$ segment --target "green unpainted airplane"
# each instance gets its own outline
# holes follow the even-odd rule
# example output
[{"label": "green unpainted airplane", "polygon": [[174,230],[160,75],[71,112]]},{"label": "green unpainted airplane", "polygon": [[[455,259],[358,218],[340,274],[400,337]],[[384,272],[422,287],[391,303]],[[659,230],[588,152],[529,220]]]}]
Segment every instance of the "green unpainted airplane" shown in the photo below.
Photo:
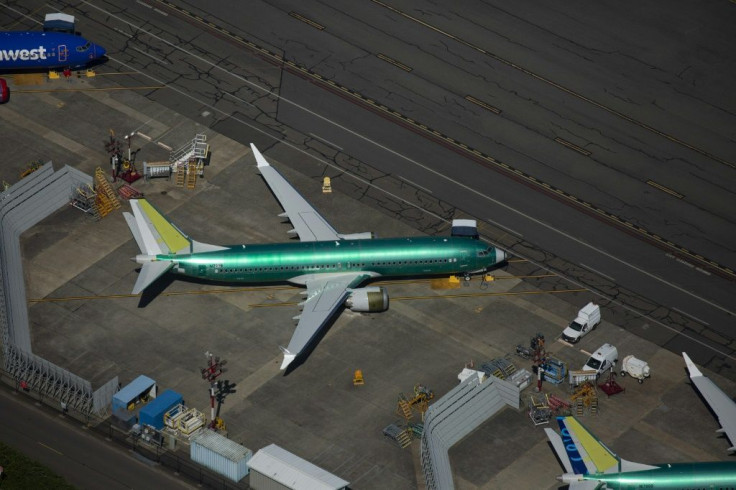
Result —
[{"label": "green unpainted airplane", "polygon": [[[736,490],[736,462],[730,461],[671,463],[651,465],[628,461],[620,458],[600,441],[574,417],[557,417],[561,431],[559,435],[551,429],[545,429],[553,448],[567,472],[557,478],[563,483],[568,484],[570,490],[598,490],[607,489],[626,490],[651,489],[704,490],[708,489],[725,490]],[[703,375],[687,355],[683,353],[690,377],[717,417],[721,426],[718,433],[725,433],[732,443],[736,440],[736,403],[732,400],[709,379]],[[732,446],[727,451],[736,451],[736,446]]]},{"label": "green unpainted airplane", "polygon": [[507,259],[505,252],[478,239],[476,224],[474,220],[454,220],[453,235],[445,237],[416,237],[375,239],[372,233],[340,234],[268,163],[255,146],[251,144],[258,168],[285,211],[280,217],[289,219],[295,228],[288,233],[298,235],[300,242],[223,246],[206,244],[193,240],[167,219],[145,199],[130,200],[133,213],[123,214],[142,253],[133,259],[142,266],[132,293],[138,294],[167,272],[219,282],[254,283],[288,282],[306,287],[306,299],[300,303],[301,311],[296,329],[287,347],[282,349],[284,357],[281,369],[286,369],[305,349],[342,306],[358,312],[379,312],[387,310],[390,298],[383,287],[360,287],[374,278],[460,274],[466,276],[483,273]]}]

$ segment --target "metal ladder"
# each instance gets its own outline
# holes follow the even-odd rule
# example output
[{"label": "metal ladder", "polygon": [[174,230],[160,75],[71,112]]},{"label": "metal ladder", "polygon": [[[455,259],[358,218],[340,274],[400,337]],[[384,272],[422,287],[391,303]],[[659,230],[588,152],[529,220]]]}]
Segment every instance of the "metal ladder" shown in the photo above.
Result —
[{"label": "metal ladder", "polygon": [[101,168],[97,167],[94,178],[95,184],[95,188],[97,195],[95,200],[98,213],[100,217],[104,217],[115,209],[122,207],[115,193]]},{"label": "metal ladder", "polygon": [[404,417],[407,421],[413,417],[413,413],[411,407],[411,406],[403,393],[402,392],[399,396],[397,410],[397,414]]},{"label": "metal ladder", "polygon": [[206,142],[206,135],[202,134],[196,134],[193,140],[192,140],[178,149],[171,152],[170,155],[170,161],[172,166],[177,167],[181,165],[188,165],[191,160],[197,160],[206,158],[209,147]]}]

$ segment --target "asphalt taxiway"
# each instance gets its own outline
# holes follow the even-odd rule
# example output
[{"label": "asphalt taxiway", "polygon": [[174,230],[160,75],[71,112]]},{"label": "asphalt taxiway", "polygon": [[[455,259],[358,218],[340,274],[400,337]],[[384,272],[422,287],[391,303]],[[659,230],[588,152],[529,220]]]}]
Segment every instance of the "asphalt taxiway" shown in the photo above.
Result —
[{"label": "asphalt taxiway", "polygon": [[[228,359],[228,378],[239,385],[222,409],[231,437],[255,450],[273,441],[352,482],[354,488],[405,488],[420,485],[417,446],[401,451],[382,436],[380,430],[395,419],[396,396],[422,382],[440,395],[453,386],[464,363],[506,355],[538,331],[553,340],[582,304],[593,298],[604,302],[604,325],[573,349],[550,341],[550,350],[576,367],[585,361],[585,353],[606,341],[651,363],[654,378],[641,386],[626,379],[627,393],[602,402],[601,415],[585,420],[598,436],[627,459],[648,462],[724,459],[727,442],[712,436],[716,423],[688,382],[678,350],[698,351],[694,358],[724,375],[713,378],[729,394],[735,393],[732,366],[729,315],[649,276],[654,275],[685,289],[704,291],[716,305],[727,308],[734,286],[713,272],[707,275],[634,238],[554,200],[534,198],[525,183],[483,169],[455,151],[387,119],[385,114],[365,110],[294,75],[296,71],[236,44],[221,29],[239,32],[215,12],[205,16],[215,25],[204,27],[190,17],[160,1],[154,14],[143,1],[113,13],[105,2],[66,5],[84,18],[84,27],[111,53],[110,74],[49,87],[83,89],[18,95],[0,114],[3,128],[0,143],[6,151],[0,177],[12,182],[30,159],[52,159],[90,172],[107,161],[101,146],[110,127],[122,134],[141,132],[153,140],[133,139],[142,159],[162,160],[166,155],[156,141],[176,148],[198,132],[206,133],[213,150],[212,165],[194,192],[161,180],[136,185],[184,230],[200,240],[222,243],[282,241],[289,226],[278,224],[279,207],[256,172],[246,144],[253,141],[338,230],[349,232],[371,230],[382,236],[448,232],[447,218],[470,215],[481,220],[483,235],[535,262],[513,261],[486,290],[477,281],[460,290],[433,290],[427,282],[388,285],[393,305],[384,315],[342,314],[303,366],[285,378],[280,375],[278,346],[289,341],[298,290],[233,288],[178,281],[162,285],[158,298],[125,298],[137,276],[129,259],[138,252],[118,211],[97,224],[72,209],[63,210],[26,233],[23,242],[35,352],[97,383],[118,373],[125,382],[142,372],[183,393],[189,405],[207,407],[206,385],[198,378],[206,350]],[[286,49],[290,59],[328,74],[331,65],[339,82],[441,131],[496,157],[554,185],[564,186],[535,152],[551,156],[556,164],[568,160],[569,147],[555,149],[513,120],[491,124],[506,144],[491,143],[447,120],[474,121],[490,135],[485,117],[445,114],[431,103],[421,109],[409,101],[428,90],[438,99],[446,96],[413,79],[407,92],[392,71],[401,67],[372,59],[364,79],[335,70],[346,58],[338,52],[321,64],[304,54],[318,31],[298,20],[293,34],[310,42],[283,42],[257,29],[277,21],[244,27],[268,50]],[[534,428],[525,413],[503,412],[450,451],[456,480],[460,488],[556,488],[554,477],[561,472],[540,428]],[[685,237],[688,248],[704,248],[720,263],[730,264],[730,253],[687,230],[658,228],[666,210],[649,210],[646,198],[624,213],[665,237]],[[607,210],[618,205],[590,197],[596,182],[613,185],[617,180],[605,173],[565,188]],[[608,121],[630,144],[621,162],[656,142]],[[15,13],[21,6],[12,3],[1,13],[16,23],[33,23]],[[729,143],[717,137],[703,139],[720,154],[728,154]],[[367,385],[357,388],[350,384],[353,369],[363,369]],[[333,194],[320,193],[321,176],[333,176]],[[542,121],[531,96],[527,121]],[[589,292],[572,292],[583,284],[605,294],[609,301]],[[588,163],[578,160],[567,172],[579,176]],[[537,263],[574,278],[574,282],[552,276]],[[381,75],[395,90],[381,98]],[[286,99],[254,88],[251,82],[265,86]],[[531,139],[534,155],[518,155]],[[285,7],[268,13],[291,19]],[[315,113],[337,122],[349,131],[339,130]],[[339,47],[343,35],[330,38],[330,48]],[[123,86],[129,91],[84,91]],[[568,134],[575,144],[599,150]],[[725,179],[717,169],[710,179]],[[571,102],[554,100],[557,109]],[[412,162],[431,163],[428,170]],[[528,207],[508,209],[511,202]],[[457,177],[452,183],[437,175]]]}]

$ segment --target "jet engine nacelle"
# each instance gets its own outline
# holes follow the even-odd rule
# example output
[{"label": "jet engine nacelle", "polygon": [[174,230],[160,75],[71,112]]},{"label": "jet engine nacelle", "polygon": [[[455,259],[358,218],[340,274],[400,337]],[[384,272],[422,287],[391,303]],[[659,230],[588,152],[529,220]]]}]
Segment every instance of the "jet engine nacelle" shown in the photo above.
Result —
[{"label": "jet engine nacelle", "polygon": [[362,233],[344,234],[337,234],[341,239],[348,240],[363,240],[376,238],[373,232],[360,232]]},{"label": "jet engine nacelle", "polygon": [[389,297],[387,291],[381,287],[367,287],[352,290],[351,294],[345,302],[346,307],[355,312],[382,312],[387,310],[389,306]]}]

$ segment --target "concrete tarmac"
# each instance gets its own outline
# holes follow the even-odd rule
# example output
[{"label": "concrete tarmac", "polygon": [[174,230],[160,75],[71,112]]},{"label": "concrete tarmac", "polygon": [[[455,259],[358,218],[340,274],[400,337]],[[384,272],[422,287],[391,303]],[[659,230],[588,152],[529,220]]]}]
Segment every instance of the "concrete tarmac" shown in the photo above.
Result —
[{"label": "concrete tarmac", "polygon": [[[78,79],[50,89],[73,87],[80,91],[19,94],[0,113],[0,145],[7,150],[0,177],[13,182],[28,160],[48,157],[89,172],[108,163],[102,145],[112,127],[120,134],[140,132],[152,139],[133,137],[140,158],[155,162],[169,156],[158,143],[177,148],[197,133],[206,133],[213,152],[212,164],[193,192],[165,180],[134,184],[187,233],[214,244],[283,241],[290,226],[277,223],[280,209],[256,171],[246,143],[254,141],[281,172],[342,232],[374,230],[382,237],[448,232],[447,218],[473,216],[481,220],[484,235],[535,261],[512,261],[485,290],[477,280],[461,290],[435,290],[427,283],[388,284],[392,309],[376,316],[343,312],[303,366],[287,377],[280,376],[278,346],[288,343],[299,290],[227,288],[183,281],[164,281],[152,298],[116,298],[130,291],[138,274],[128,258],[139,252],[118,212],[95,224],[74,209],[63,210],[25,234],[23,246],[30,304],[34,351],[98,384],[118,373],[124,383],[143,373],[154,377],[162,387],[180,390],[188,404],[206,410],[208,398],[199,374],[207,350],[229,360],[227,376],[238,388],[222,408],[230,437],[254,450],[274,442],[351,482],[351,488],[408,488],[420,486],[417,443],[403,451],[381,435],[381,429],[396,419],[396,397],[421,382],[441,396],[457,382],[455,376],[467,362],[507,356],[539,331],[547,337],[549,350],[572,367],[582,366],[589,352],[606,341],[649,362],[654,376],[641,386],[627,377],[625,394],[601,401],[601,414],[583,421],[625,459],[648,462],[726,459],[727,442],[712,435],[718,424],[690,385],[678,352],[686,348],[728,394],[736,393],[732,362],[712,350],[733,351],[728,313],[688,300],[683,292],[645,280],[650,273],[683,289],[700,290],[719,307],[729,306],[733,285],[684,265],[659,250],[498,175],[395,123],[304,82],[233,44],[228,38],[170,10],[155,12],[141,1],[111,15],[106,4],[67,7],[83,20],[85,34],[108,48],[112,60],[96,79]],[[676,236],[726,263],[731,260],[722,240],[706,245],[708,233],[692,233],[687,223],[660,230],[662,216],[679,212],[657,197],[651,210],[646,181],[619,197],[615,184],[647,164],[636,154],[656,146],[655,160],[669,161],[678,142],[657,143],[651,133],[581,107],[582,103],[514,77],[512,69],[490,65],[477,55],[424,32],[418,45],[451,54],[432,58],[410,43],[382,45],[380,30],[393,23],[412,40],[424,28],[375,2],[358,7],[364,14],[363,36],[331,31],[355,21],[336,11],[315,19],[328,25],[329,43],[313,28],[287,15],[295,6],[266,5],[239,27],[228,24],[241,12],[221,4],[206,17],[314,68],[482,150],[559,186],[558,172],[570,176],[568,189],[609,209],[616,209],[667,236]],[[458,488],[556,488],[554,477],[562,472],[539,427],[533,427],[525,412],[504,411],[450,450]],[[600,296],[580,289],[580,282],[606,294],[603,325],[574,348],[553,341],[582,305]],[[540,36],[529,38],[530,50],[506,40],[500,53],[536,67],[551,55],[534,54],[549,44],[549,29],[526,25]],[[708,127],[692,141],[718,155],[728,154],[730,142],[708,119],[709,109],[697,123]],[[694,106],[666,105],[670,112],[649,122],[683,138],[683,120],[699,111],[697,101]],[[623,48],[612,84],[628,94],[644,76]],[[683,217],[710,226],[700,213],[719,214],[722,189],[706,188],[693,195],[714,194],[713,202],[692,202]],[[483,99],[502,108],[500,121],[468,102],[456,87],[497,87]],[[446,66],[464,57],[481,70],[503,71],[509,82],[492,83],[489,73],[477,81]],[[372,49],[412,65],[414,76],[396,75],[398,67],[366,53],[354,37],[376,44]],[[589,162],[548,137],[559,135],[592,152],[598,171],[588,175]],[[688,149],[687,164],[677,160],[677,180],[708,157]],[[32,23],[15,12],[35,6],[14,4],[0,12],[6,20],[33,27]],[[484,39],[468,15],[453,12],[478,46]],[[451,175],[484,194],[480,200],[443,178]],[[345,133],[292,103],[333,119],[356,134]],[[505,11],[495,30],[515,29],[514,12]],[[620,110],[636,106],[596,92],[595,97]],[[585,64],[588,75],[611,61],[597,51],[598,63]],[[333,176],[333,194],[321,194],[321,177]],[[366,386],[351,386],[353,370],[363,369]],[[582,57],[563,47],[560,67]],[[577,89],[598,85],[571,77],[563,82]],[[580,122],[566,123],[561,107],[580,115]],[[603,182],[600,202],[589,197],[597,182]],[[526,220],[502,204],[512,204],[535,220]],[[568,277],[547,277],[540,263]],[[615,136],[597,135],[596,120]],[[286,21],[296,23],[287,36],[279,30]],[[406,157],[428,165],[429,170],[407,164]],[[633,307],[635,315],[616,307],[615,301]],[[621,266],[621,257],[645,272]],[[692,98],[707,96],[694,84]],[[713,179],[724,181],[723,170],[714,170]],[[458,112],[436,104],[447,99]],[[123,86],[127,91],[89,91]],[[696,69],[707,81],[718,76]],[[153,28],[136,29],[152,18]],[[563,396],[565,387],[546,387]],[[675,306],[699,321],[672,311]],[[369,135],[385,148],[365,142]],[[275,91],[269,96],[252,83]],[[519,367],[530,367],[526,361],[514,358]],[[539,73],[556,75],[543,65]]]}]

